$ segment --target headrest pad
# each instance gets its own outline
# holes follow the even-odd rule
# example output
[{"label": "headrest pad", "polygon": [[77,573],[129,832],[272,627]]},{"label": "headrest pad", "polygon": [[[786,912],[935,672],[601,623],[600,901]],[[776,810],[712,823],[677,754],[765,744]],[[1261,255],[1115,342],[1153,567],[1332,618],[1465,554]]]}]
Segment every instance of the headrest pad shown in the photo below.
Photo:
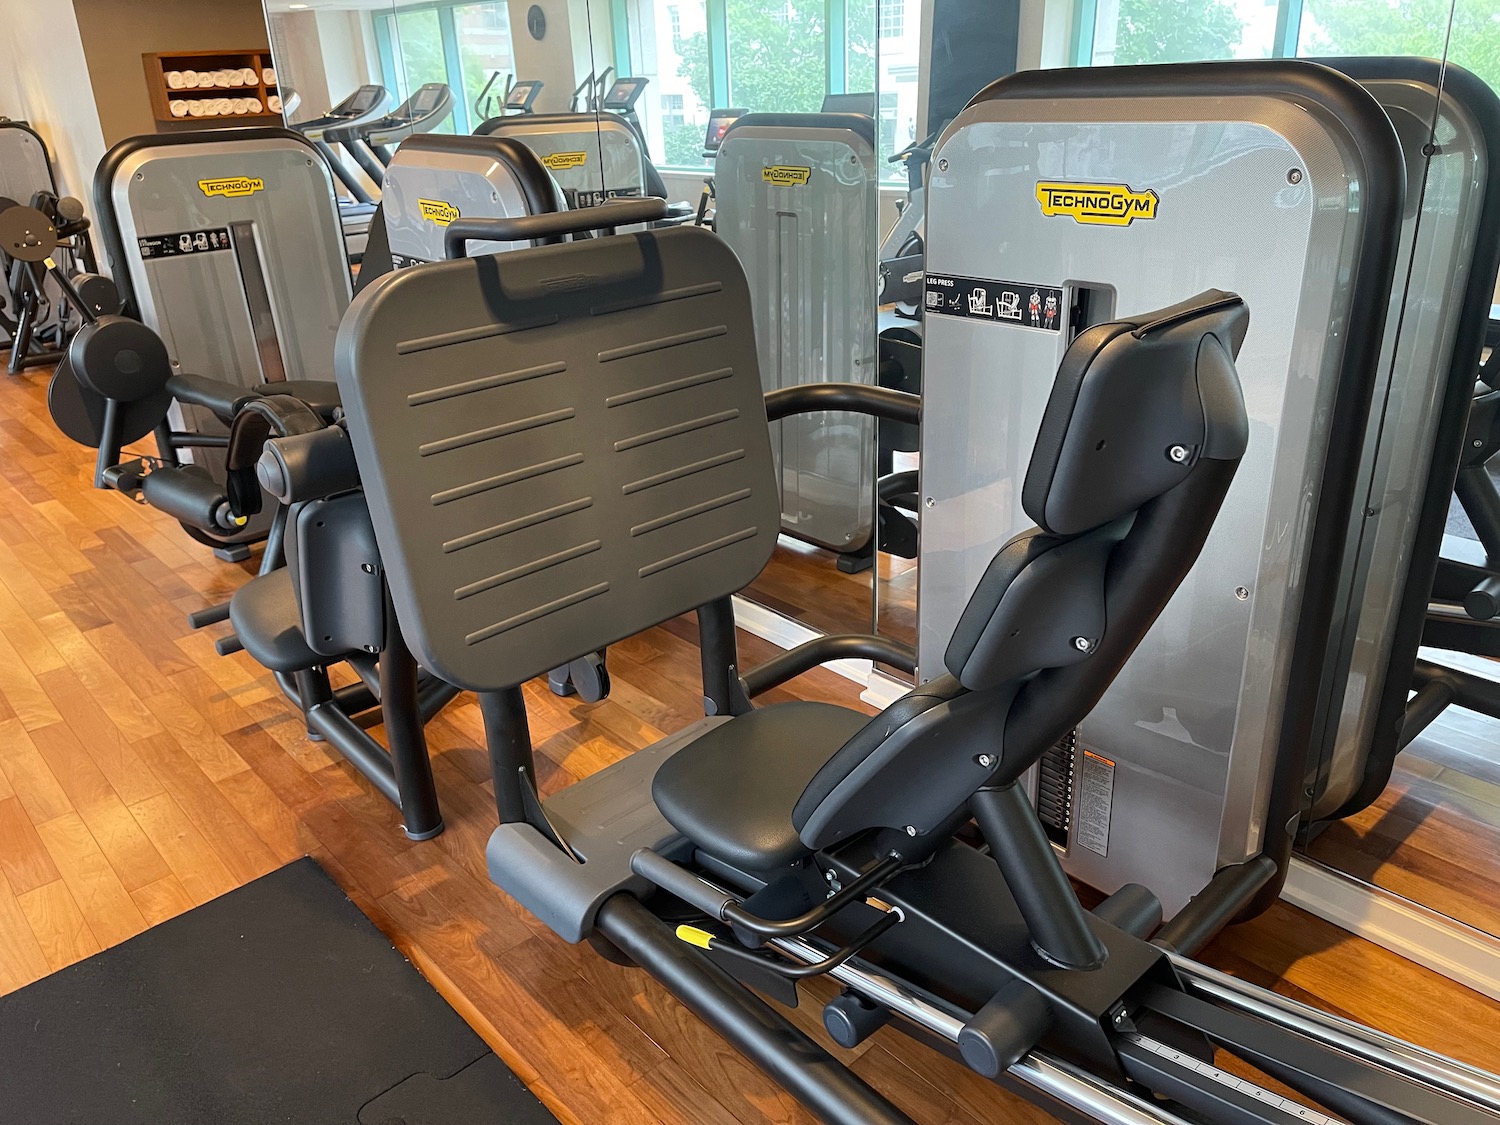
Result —
[{"label": "headrest pad", "polygon": [[1248,327],[1249,311],[1240,296],[1212,289],[1171,308],[1089,327],[1072,342],[1062,361],[1047,404],[1022,491],[1022,508],[1040,527],[1055,534],[1077,534],[1121,518],[1180,483],[1201,457],[1234,460],[1244,453],[1249,427],[1233,362]]}]

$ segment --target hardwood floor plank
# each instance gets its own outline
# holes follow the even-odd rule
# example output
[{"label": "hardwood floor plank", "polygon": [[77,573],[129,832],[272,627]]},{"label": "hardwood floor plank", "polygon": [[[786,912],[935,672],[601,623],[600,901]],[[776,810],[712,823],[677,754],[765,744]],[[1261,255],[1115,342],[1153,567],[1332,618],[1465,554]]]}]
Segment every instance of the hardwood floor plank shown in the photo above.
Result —
[{"label": "hardwood floor plank", "polygon": [[68,813],[38,825],[37,831],[95,937],[106,949],[144,930],[146,922],[81,818],[75,813]]},{"label": "hardwood floor plank", "polygon": [[101,951],[102,947],[91,931],[66,884],[59,879],[18,895],[17,899],[51,971],[59,970]]},{"label": "hardwood floor plank", "polygon": [[19,799],[12,796],[0,801],[0,871],[15,894],[21,895],[60,878],[59,874]]},{"label": "hardwood floor plank", "polygon": [[212,847],[168,792],[129,807],[131,814],[165,860],[170,874],[175,875],[195,904],[201,904],[239,885]]},{"label": "hardwood floor plank", "polygon": [[21,906],[7,882],[0,878],[0,989],[9,992],[22,987],[48,974],[52,968]]},{"label": "hardwood floor plank", "polygon": [[11,789],[19,800],[34,824],[40,824],[69,812],[73,806],[19,719],[0,724],[0,771],[4,772]]},{"label": "hardwood floor plank", "polygon": [[153,926],[184,913],[198,905],[176,877],[170,874],[162,879],[132,891],[131,898],[148,923]]}]

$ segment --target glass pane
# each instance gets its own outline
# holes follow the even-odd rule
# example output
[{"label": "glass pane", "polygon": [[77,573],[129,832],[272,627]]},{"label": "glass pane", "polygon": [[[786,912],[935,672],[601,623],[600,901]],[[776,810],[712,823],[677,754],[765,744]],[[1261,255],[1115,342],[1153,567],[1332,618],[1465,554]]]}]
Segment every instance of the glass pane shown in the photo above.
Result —
[{"label": "glass pane", "polygon": [[1272,56],[1279,8],[1276,0],[1098,0],[1092,58],[1093,65],[1161,63],[1239,58],[1263,58]]},{"label": "glass pane", "polygon": [[471,129],[497,114],[505,96],[508,82],[516,77],[507,3],[499,0],[463,5],[454,9],[453,16],[463,90],[457,93],[461,104],[468,109]]},{"label": "glass pane", "polygon": [[649,79],[651,85],[635,106],[651,153],[666,167],[698,169],[710,163],[704,156],[705,136],[712,102],[705,0],[638,0],[631,6],[629,31],[631,74]]},{"label": "glass pane", "polygon": [[394,18],[396,51],[398,64],[398,81],[403,100],[424,83],[446,82],[447,74],[438,14],[434,9],[413,12],[398,12]]},{"label": "glass pane", "polygon": [[755,112],[819,112],[827,87],[825,6],[822,0],[726,0],[726,28],[731,102]]},{"label": "glass pane", "polygon": [[903,164],[890,162],[893,155],[920,140],[917,123],[920,44],[919,0],[878,0],[879,142],[882,182],[904,185],[908,175]]},{"label": "glass pane", "polygon": [[1443,57],[1445,42],[1449,42],[1449,60],[1472,71],[1495,87],[1500,85],[1500,18],[1491,0],[1474,0],[1456,5],[1450,42],[1447,35],[1451,0],[1305,0],[1298,42],[1299,56],[1338,55]]}]

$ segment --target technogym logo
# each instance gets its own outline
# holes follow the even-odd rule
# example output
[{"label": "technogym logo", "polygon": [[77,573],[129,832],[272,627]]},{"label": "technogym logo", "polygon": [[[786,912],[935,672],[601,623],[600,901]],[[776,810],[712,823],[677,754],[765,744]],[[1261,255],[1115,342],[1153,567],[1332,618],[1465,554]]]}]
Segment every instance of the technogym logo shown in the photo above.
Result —
[{"label": "technogym logo", "polygon": [[553,153],[542,157],[542,162],[550,171],[563,171],[583,166],[587,162],[587,151]]},{"label": "technogym logo", "polygon": [[260,178],[238,177],[224,177],[197,181],[198,185],[206,197],[241,197],[251,195],[264,189],[266,183]]},{"label": "technogym logo", "polygon": [[762,177],[763,181],[777,186],[799,186],[806,185],[810,179],[811,167],[799,166],[771,166],[763,168]]},{"label": "technogym logo", "polygon": [[421,216],[440,227],[447,227],[455,220],[461,216],[459,209],[451,203],[443,201],[424,199],[419,198],[418,203]]},{"label": "technogym logo", "polygon": [[1156,217],[1160,198],[1154,190],[1137,191],[1123,185],[1052,182],[1043,181],[1036,184],[1036,195],[1044,215],[1051,216],[1067,215],[1082,224],[1093,225],[1127,226],[1137,219],[1150,220]]}]

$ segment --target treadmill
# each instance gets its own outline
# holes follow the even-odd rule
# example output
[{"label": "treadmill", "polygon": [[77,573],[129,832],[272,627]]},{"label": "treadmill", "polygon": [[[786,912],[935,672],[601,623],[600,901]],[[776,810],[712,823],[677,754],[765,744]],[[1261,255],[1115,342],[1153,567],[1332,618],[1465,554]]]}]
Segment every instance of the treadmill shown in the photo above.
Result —
[{"label": "treadmill", "polygon": [[324,134],[328,141],[341,144],[374,182],[380,183],[393,156],[392,147],[411,135],[432,132],[446,120],[452,111],[454,99],[450,87],[444,83],[427,83],[420,87],[402,104],[385,116],[363,119],[356,123],[329,130]]},{"label": "treadmill", "polygon": [[[350,195],[338,197],[340,219],[347,252],[351,261],[359,262],[362,258],[376,204],[372,196],[357,176],[347,166],[332,146],[337,140],[332,133],[378,118],[390,103],[392,97],[385,86],[366,83],[321,116],[289,126],[303,135],[323,154],[330,168]],[[283,101],[283,113],[289,117],[293,108]],[[381,176],[372,177],[376,184],[380,184]],[[346,143],[344,148],[359,158]]]}]

